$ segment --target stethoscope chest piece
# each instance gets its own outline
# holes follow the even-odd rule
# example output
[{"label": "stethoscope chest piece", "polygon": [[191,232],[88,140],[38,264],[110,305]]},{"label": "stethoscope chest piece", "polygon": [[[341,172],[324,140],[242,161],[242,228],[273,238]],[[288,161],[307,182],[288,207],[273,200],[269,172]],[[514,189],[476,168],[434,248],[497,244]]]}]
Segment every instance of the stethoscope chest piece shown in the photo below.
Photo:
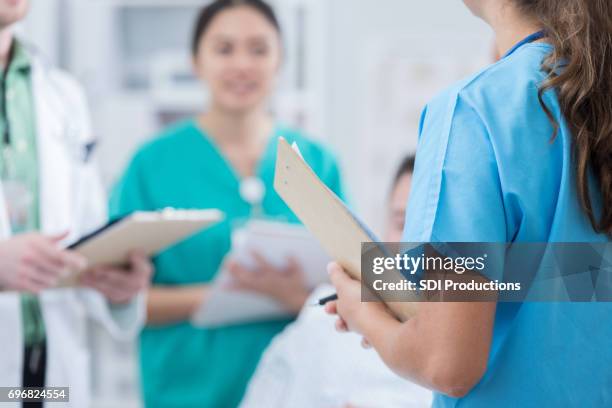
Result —
[{"label": "stethoscope chest piece", "polygon": [[240,195],[242,199],[253,207],[259,206],[262,202],[265,194],[265,186],[263,182],[260,178],[256,177],[247,177],[240,182],[239,191]]}]

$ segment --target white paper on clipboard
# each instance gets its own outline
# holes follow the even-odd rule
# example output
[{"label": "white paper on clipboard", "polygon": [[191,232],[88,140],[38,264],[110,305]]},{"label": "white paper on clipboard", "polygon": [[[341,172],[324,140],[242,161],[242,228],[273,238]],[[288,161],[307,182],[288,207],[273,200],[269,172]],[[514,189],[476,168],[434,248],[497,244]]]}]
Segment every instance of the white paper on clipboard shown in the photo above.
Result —
[{"label": "white paper on clipboard", "polygon": [[[301,225],[274,221],[252,220],[232,234],[232,249],[228,255],[248,269],[256,267],[252,252],[257,252],[278,269],[285,266],[289,257],[295,258],[302,268],[307,286],[313,288],[328,281],[326,266],[330,259],[315,238]],[[191,317],[192,324],[199,327],[211,327],[292,317],[277,301],[259,294],[230,288],[231,278],[226,271],[221,270],[212,287],[206,302]]]}]

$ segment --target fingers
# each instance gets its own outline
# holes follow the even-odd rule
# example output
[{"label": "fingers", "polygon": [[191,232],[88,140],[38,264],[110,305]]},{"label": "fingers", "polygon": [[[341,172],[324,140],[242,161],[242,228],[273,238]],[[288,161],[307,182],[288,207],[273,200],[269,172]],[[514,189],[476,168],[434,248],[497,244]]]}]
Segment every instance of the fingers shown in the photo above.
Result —
[{"label": "fingers", "polygon": [[63,232],[58,234],[52,235],[48,237],[54,244],[58,244],[66,238],[67,238],[70,232],[69,231],[65,231]]},{"label": "fingers", "polygon": [[40,240],[35,242],[34,246],[39,255],[39,262],[44,263],[45,268],[50,269],[62,269],[66,268],[71,270],[80,271],[86,269],[87,265],[87,261],[85,257],[73,251],[62,250],[57,247],[57,239],[61,236],[55,236],[50,238],[44,237]]},{"label": "fingers", "polygon": [[342,287],[348,283],[352,280],[346,273],[342,267],[338,263],[333,262],[327,265],[327,269],[330,276],[330,279],[333,285],[337,288]]},{"label": "fingers", "polygon": [[236,282],[244,284],[253,282],[255,278],[255,274],[254,271],[249,270],[244,267],[240,264],[234,261],[229,261],[227,264],[227,268],[229,272],[232,276]]},{"label": "fingers", "polygon": [[372,348],[372,346],[370,342],[364,337],[363,337],[361,341],[361,345],[364,349],[368,349]]},{"label": "fingers", "polygon": [[343,319],[339,318],[338,318],[335,323],[335,327],[337,331],[342,333],[347,332],[349,331],[348,327],[346,323]]},{"label": "fingers", "polygon": [[87,259],[83,256],[73,251],[61,251],[62,260],[66,268],[73,271],[82,271],[86,269],[88,265]]},{"label": "fingers", "polygon": [[42,248],[45,246],[41,243],[40,245],[32,247],[24,253],[22,260],[25,265],[33,270],[39,271],[43,271],[47,274],[53,277],[59,277],[64,269],[64,266],[58,251],[48,251]]},{"label": "fingers", "polygon": [[39,271],[33,271],[28,277],[29,283],[31,283],[35,289],[35,290],[40,291],[50,288],[55,287],[58,283],[58,278],[50,275],[47,273],[37,270]]},{"label": "fingers", "polygon": [[54,286],[57,284],[57,279],[39,270],[35,267],[30,265],[23,265],[14,287],[17,290],[37,294],[44,290]]},{"label": "fingers", "polygon": [[20,275],[24,278],[27,283],[26,285],[28,290],[34,290],[38,291],[56,286],[64,273],[65,269],[61,263],[54,260],[43,255],[34,248],[23,255]]},{"label": "fingers", "polygon": [[69,231],[64,231],[66,232],[46,237],[41,244],[40,247],[47,255],[56,259],[59,257],[59,261],[62,262],[64,267],[71,270],[80,271],[87,269],[87,259],[83,256],[73,251],[59,249],[57,245],[69,235]]},{"label": "fingers", "polygon": [[232,287],[236,288],[253,290],[258,291],[264,291],[265,288],[271,285],[273,280],[279,278],[275,273],[269,273],[271,269],[260,269],[260,266],[253,269],[248,268],[233,260],[227,262],[227,268],[233,278]]},{"label": "fingers", "polygon": [[148,286],[153,272],[153,267],[150,260],[140,251],[135,251],[130,253],[129,258],[130,264],[129,268],[120,268],[105,266],[97,267],[85,273],[81,279],[81,284],[97,290],[106,296],[112,303],[119,304],[127,303],[142,290]]},{"label": "fingers", "polygon": [[86,286],[90,287],[99,291],[103,294],[113,303],[121,304],[129,302],[136,294],[140,288],[125,276],[125,271],[115,270],[104,268],[97,268],[84,275],[81,283]]},{"label": "fingers", "polygon": [[256,251],[252,251],[251,254],[254,260],[257,265],[256,269],[259,270],[264,271],[275,270],[274,266],[269,263],[260,253]]},{"label": "fingers", "polygon": [[45,285],[41,284],[31,277],[35,275],[35,268],[30,266],[25,266],[20,273],[18,278],[15,284],[15,290],[22,291],[37,294],[41,291],[45,289]]},{"label": "fingers", "polygon": [[147,282],[149,282],[151,277],[153,274],[153,266],[149,258],[145,254],[140,251],[136,251],[131,253],[129,257],[131,266],[131,269],[130,273],[138,276],[141,280],[143,279]]},{"label": "fingers", "polygon": [[86,286],[97,290],[103,294],[111,303],[116,304],[123,304],[127,303],[134,297],[135,293],[122,289],[113,286],[106,282],[98,280],[95,280],[91,282],[87,282]]},{"label": "fingers", "polygon": [[253,271],[247,269],[241,264],[233,260],[229,260],[226,265],[226,266],[228,270],[233,276],[238,277],[246,276],[251,275]]},{"label": "fingers", "polygon": [[301,268],[301,266],[299,262],[295,257],[291,256],[287,258],[287,269],[296,270],[300,270]]},{"label": "fingers", "polygon": [[334,315],[338,313],[337,308],[337,303],[336,301],[332,301],[325,304],[324,309],[326,313]]},{"label": "fingers", "polygon": [[132,292],[142,288],[142,284],[138,279],[134,279],[134,277],[129,271],[104,267],[93,269],[91,275],[95,280],[103,284],[112,288],[125,289]]},{"label": "fingers", "polygon": [[255,283],[254,275],[257,275],[252,271],[247,269],[240,264],[231,258],[226,261],[225,267],[229,273],[232,277],[232,280],[228,283],[228,287],[235,290],[252,290]]},{"label": "fingers", "polygon": [[46,237],[39,234],[32,234],[27,237],[27,243],[24,249],[24,253],[23,253],[25,260],[31,263],[34,262],[42,262],[55,265],[58,267],[62,266],[60,252],[56,245],[53,243]]},{"label": "fingers", "polygon": [[286,263],[286,267],[281,271],[285,274],[290,275],[301,275],[302,273],[302,269],[300,264],[295,257],[288,257]]}]

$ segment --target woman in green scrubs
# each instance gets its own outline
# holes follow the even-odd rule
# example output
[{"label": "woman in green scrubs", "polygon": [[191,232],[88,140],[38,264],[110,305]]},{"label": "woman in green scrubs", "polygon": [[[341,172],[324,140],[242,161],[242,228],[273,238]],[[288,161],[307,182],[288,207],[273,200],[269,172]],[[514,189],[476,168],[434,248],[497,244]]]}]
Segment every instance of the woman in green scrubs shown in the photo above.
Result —
[{"label": "woman in green scrubs", "polygon": [[[265,216],[297,223],[296,218],[272,188],[277,137],[281,136],[298,144],[304,157],[326,184],[341,197],[341,182],[337,162],[322,146],[307,139],[299,132],[278,126],[266,111],[267,100],[274,86],[281,62],[281,41],[279,24],[271,8],[260,0],[240,1],[218,0],[203,9],[196,25],[192,50],[196,75],[209,86],[210,102],[206,111],[194,119],[179,123],[165,131],[137,152],[116,188],[111,201],[112,214],[119,215],[138,210],[154,210],[166,207],[185,208],[218,208],[227,214],[225,221],[168,250],[155,259],[156,273],[148,298],[148,323],[140,338],[141,375],[146,407],[203,407],[220,408],[237,406],[262,353],[272,339],[289,321],[267,321],[207,329],[196,328],[189,323],[190,314],[207,298],[210,283],[218,272],[230,247],[230,232],[236,222],[252,216],[253,207],[240,191],[246,179],[260,179],[265,192],[258,210]],[[293,265],[284,271],[275,271],[260,259],[260,281],[254,282],[245,277],[240,266],[226,261],[241,286],[257,290],[276,299],[290,311],[297,312],[306,299],[307,291],[299,266]]]}]

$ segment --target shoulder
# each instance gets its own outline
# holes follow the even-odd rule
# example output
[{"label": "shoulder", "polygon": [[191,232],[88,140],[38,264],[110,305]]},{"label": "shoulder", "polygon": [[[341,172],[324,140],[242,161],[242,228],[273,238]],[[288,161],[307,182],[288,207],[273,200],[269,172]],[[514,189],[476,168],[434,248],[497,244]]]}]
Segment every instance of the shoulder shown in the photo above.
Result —
[{"label": "shoulder", "polygon": [[86,99],[84,90],[77,80],[72,75],[65,71],[56,67],[46,60],[46,58],[38,53],[30,46],[24,45],[24,49],[30,59],[34,74],[43,78],[43,84],[53,85],[49,89],[57,93],[61,93],[62,97],[82,100]]},{"label": "shoulder", "polygon": [[192,121],[188,120],[173,124],[159,132],[146,142],[141,145],[134,154],[131,165],[134,166],[158,166],[167,158],[175,158],[180,157],[181,150],[188,150],[189,139],[196,130]]},{"label": "shoulder", "polygon": [[45,101],[42,106],[52,106],[57,116],[65,126],[80,130],[76,132],[70,132],[70,137],[75,139],[70,143],[87,143],[95,138],[91,127],[90,114],[85,90],[75,78],[67,72],[57,68],[45,61],[43,57],[34,52],[29,48],[24,48],[31,62],[31,85],[35,96]]},{"label": "shoulder", "polygon": [[452,85],[432,99],[426,108],[423,120],[434,113],[452,116],[457,113],[458,106],[463,105],[477,113],[481,117],[494,117],[497,112],[506,115],[521,114],[534,107],[534,102],[538,102],[538,91],[542,82],[546,79],[546,75],[541,68],[543,60],[553,51],[550,45],[542,43],[533,43],[525,46],[509,56],[485,68],[473,75]]},{"label": "shoulder", "polygon": [[20,48],[24,52],[31,64],[34,75],[43,78],[42,84],[45,85],[47,84],[52,85],[48,90],[55,93],[64,98],[70,98],[85,99],[85,94],[83,89],[76,79],[67,72],[56,67],[48,61],[47,57],[40,52],[32,45],[24,41],[20,38],[17,38]]}]

